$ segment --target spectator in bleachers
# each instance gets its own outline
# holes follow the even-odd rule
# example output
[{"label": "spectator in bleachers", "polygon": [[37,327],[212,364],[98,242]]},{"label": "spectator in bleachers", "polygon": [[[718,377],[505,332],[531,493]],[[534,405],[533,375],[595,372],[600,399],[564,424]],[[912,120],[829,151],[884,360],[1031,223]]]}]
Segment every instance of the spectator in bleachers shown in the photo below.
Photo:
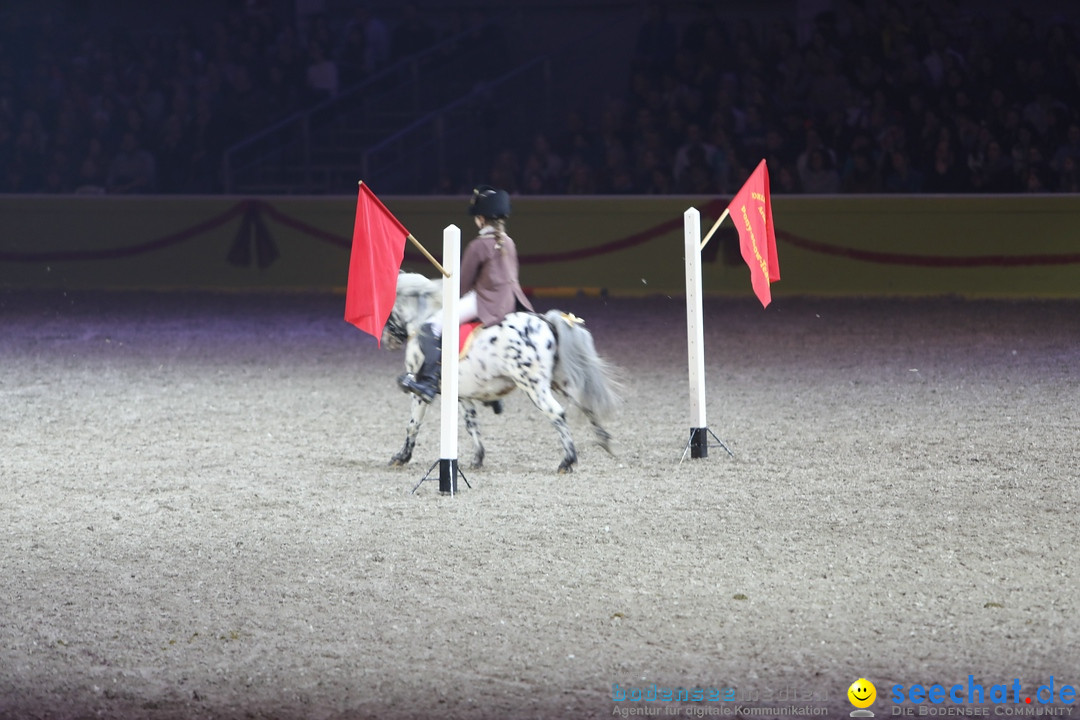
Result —
[{"label": "spectator in bleachers", "polygon": [[844,193],[857,194],[880,193],[883,188],[883,181],[879,165],[873,155],[873,149],[870,139],[865,135],[858,135],[851,144],[847,159],[840,176],[840,188]]},{"label": "spectator in bleachers", "polygon": [[436,33],[421,11],[416,2],[407,2],[402,5],[401,17],[391,33],[390,50],[390,61],[395,62],[428,49],[434,45],[436,40]]},{"label": "spectator in bleachers", "polygon": [[888,163],[883,180],[883,190],[888,193],[915,194],[922,192],[923,188],[923,180],[922,173],[911,167],[910,161],[907,154],[903,150],[897,149],[890,152],[887,157]]},{"label": "spectator in bleachers", "polygon": [[9,167],[14,161],[14,137],[11,125],[11,119],[2,112],[3,102],[0,98],[0,167]]},{"label": "spectator in bleachers", "polygon": [[188,168],[193,152],[180,115],[173,113],[168,116],[163,123],[157,143],[158,175],[158,190],[164,193],[181,193],[189,191],[189,183]]},{"label": "spectator in bleachers", "polygon": [[563,190],[566,194],[575,195],[592,195],[597,193],[597,185],[595,180],[594,171],[590,163],[586,162],[581,154],[576,154],[571,157],[568,168],[568,177]]},{"label": "spectator in bleachers", "polygon": [[268,44],[266,60],[272,67],[280,68],[285,84],[294,89],[302,88],[305,80],[306,60],[304,52],[301,46],[296,28],[290,25],[283,25],[274,39]]},{"label": "spectator in bleachers", "polygon": [[276,117],[292,115],[304,106],[300,84],[290,78],[288,69],[275,61],[270,61],[266,68],[264,84],[261,90],[263,105],[262,123],[265,125]]},{"label": "spectator in bleachers", "polygon": [[152,154],[143,148],[134,130],[128,129],[123,133],[119,150],[110,163],[106,180],[106,191],[111,194],[140,194],[151,193],[156,190],[156,161]]},{"label": "spectator in bleachers", "polygon": [[668,18],[666,3],[659,0],[651,0],[647,3],[645,18],[638,31],[634,50],[633,67],[652,73],[659,73],[672,66],[678,41],[678,32],[675,26]]},{"label": "spectator in bleachers", "polygon": [[771,174],[770,181],[770,191],[780,194],[796,194],[802,192],[802,188],[799,182],[798,176],[793,165],[785,164],[779,167],[778,171]]},{"label": "spectator in bleachers", "polygon": [[838,103],[846,102],[850,95],[850,83],[846,76],[839,71],[840,60],[832,53],[825,50],[818,61],[818,67],[808,84],[806,96],[808,105],[811,112],[824,113],[836,107]]},{"label": "spectator in bleachers", "polygon": [[1054,190],[1058,192],[1069,193],[1075,193],[1080,192],[1080,160],[1070,155],[1064,158],[1056,170],[1056,178]]},{"label": "spectator in bleachers", "polygon": [[367,65],[368,55],[364,27],[354,24],[347,29],[344,39],[337,49],[334,58],[338,66],[341,86],[347,88],[358,84],[364,80],[367,75]]},{"label": "spectator in bleachers", "polygon": [[191,126],[190,137],[192,152],[187,173],[189,193],[212,193],[220,191],[221,184],[220,171],[220,158],[229,140],[228,129],[223,119],[207,99],[200,99],[195,103],[194,116]]},{"label": "spectator in bleachers", "polygon": [[696,15],[688,24],[679,42],[680,49],[688,53],[694,63],[700,65],[705,57],[710,55],[720,48],[727,47],[729,43],[724,22],[720,15],[718,6],[709,0],[703,0],[697,3]]},{"label": "spectator in bleachers", "polygon": [[525,170],[531,176],[535,174],[537,178],[528,183],[532,188],[543,188],[543,192],[553,192],[558,186],[564,171],[565,160],[552,149],[547,137],[543,132],[534,136],[531,149],[526,159]]},{"label": "spectator in bleachers", "polygon": [[715,193],[715,184],[712,178],[712,170],[703,145],[697,144],[689,147],[685,157],[687,161],[679,176],[675,178],[675,187],[677,192],[683,194],[710,194]]},{"label": "spectator in bleachers", "polygon": [[676,151],[672,173],[677,185],[682,185],[692,163],[695,163],[704,168],[706,177],[713,176],[712,166],[717,147],[704,139],[701,127],[696,123],[689,123],[686,128],[686,140]]},{"label": "spectator in bleachers", "polygon": [[640,187],[640,191],[648,195],[667,195],[675,192],[675,185],[671,177],[669,172],[662,167],[657,166],[652,172],[644,186]]},{"label": "spectator in bleachers", "polygon": [[107,167],[108,162],[99,139],[91,137],[86,141],[87,145],[78,161],[78,172],[74,184],[75,192],[86,194],[101,194],[105,192]]},{"label": "spectator in bleachers", "polygon": [[836,194],[841,188],[840,176],[835,166],[832,156],[824,147],[818,146],[807,150],[805,164],[799,168],[799,180],[804,192],[812,194]]},{"label": "spectator in bleachers", "polygon": [[[361,3],[354,8],[352,17],[345,25],[336,47],[339,49],[344,45],[344,41],[357,31],[362,33],[364,53],[363,74],[369,76],[383,69],[389,61],[391,56],[391,40],[390,33],[384,21],[380,18],[365,4]],[[328,43],[326,47],[335,47]]]},{"label": "spectator in bleachers", "polygon": [[520,170],[516,153],[512,148],[507,147],[498,152],[489,171],[488,177],[494,185],[512,194],[517,193],[519,189],[518,179],[520,175]]},{"label": "spectator in bleachers", "polygon": [[547,186],[541,174],[530,169],[527,164],[525,172],[525,179],[520,192],[529,195],[542,195],[551,194],[551,190]]},{"label": "spectator in bleachers", "polygon": [[991,137],[987,142],[985,152],[977,171],[974,176],[974,189],[980,192],[993,193],[1010,193],[1019,191],[1019,184],[1017,180],[1017,174],[1014,169],[1011,156],[1003,152],[1000,142],[995,138]]},{"label": "spectator in bleachers", "polygon": [[1074,163],[1080,163],[1080,121],[1073,121],[1067,126],[1065,137],[1055,150],[1051,160],[1051,165],[1055,171],[1060,172],[1062,171],[1066,162],[1071,159]]},{"label": "spectator in bleachers", "polygon": [[1022,179],[1022,184],[1025,192],[1032,193],[1041,193],[1046,192],[1051,188],[1048,188],[1044,179],[1044,173],[1041,168],[1034,166],[1029,166],[1024,172]]},{"label": "spectator in bleachers", "polygon": [[929,171],[925,176],[923,186],[924,191],[931,193],[962,193],[971,191],[971,182],[968,169],[959,160],[952,142],[946,133],[942,133],[935,146],[933,159]]},{"label": "spectator in bleachers", "polygon": [[236,66],[227,81],[227,87],[223,89],[224,100],[221,107],[228,120],[233,140],[241,140],[265,126],[266,120],[276,108],[270,105],[266,91],[269,86],[265,83],[257,87],[253,84],[247,65],[240,64]]},{"label": "spectator in bleachers", "polygon": [[[712,182],[716,192],[724,194],[731,192],[733,171],[736,163],[735,150],[729,135],[723,127],[716,126],[713,130],[711,143],[714,149],[710,162]],[[773,127],[766,134],[766,151],[768,155],[772,148],[771,143],[779,140],[781,134]],[[779,142],[774,149],[779,150]]]},{"label": "spectator in bleachers", "polygon": [[306,82],[308,90],[308,102],[315,103],[337,96],[339,88],[339,80],[337,63],[333,57],[329,56],[325,48],[320,42],[314,41],[309,46],[309,53],[306,74]]}]

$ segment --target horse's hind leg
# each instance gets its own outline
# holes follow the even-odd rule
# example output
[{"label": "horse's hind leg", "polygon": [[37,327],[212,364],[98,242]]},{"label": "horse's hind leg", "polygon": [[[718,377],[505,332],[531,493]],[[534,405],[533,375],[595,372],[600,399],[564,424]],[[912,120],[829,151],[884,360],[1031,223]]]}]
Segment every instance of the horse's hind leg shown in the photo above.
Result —
[{"label": "horse's hind leg", "polygon": [[559,396],[564,398],[569,402],[580,408],[590,423],[591,428],[597,439],[598,443],[605,451],[614,457],[614,453],[611,447],[612,436],[601,424],[595,412],[586,408],[572,397],[564,392],[561,388],[553,387],[552,390]]},{"label": "horse's hind leg", "polygon": [[558,468],[558,473],[563,474],[572,472],[577,459],[576,449],[565,417],[565,410],[556,399],[549,388],[545,386],[518,385],[528,395],[536,407],[549,418],[557,432],[564,451],[564,457]]},{"label": "horse's hind leg", "polygon": [[392,466],[405,466],[411,459],[417,436],[427,411],[428,404],[423,402],[420,397],[413,395],[410,416],[405,441],[402,447],[391,459],[389,463]]},{"label": "horse's hind leg", "polygon": [[474,448],[474,452],[471,467],[475,469],[481,468],[485,457],[485,451],[481,439],[477,418],[477,409],[475,403],[471,400],[461,399],[459,401],[462,417],[464,418],[466,429],[473,442]]},{"label": "horse's hind leg", "polygon": [[594,412],[582,409],[588,420],[600,446],[609,454],[615,456],[610,444],[612,436],[600,423]]}]

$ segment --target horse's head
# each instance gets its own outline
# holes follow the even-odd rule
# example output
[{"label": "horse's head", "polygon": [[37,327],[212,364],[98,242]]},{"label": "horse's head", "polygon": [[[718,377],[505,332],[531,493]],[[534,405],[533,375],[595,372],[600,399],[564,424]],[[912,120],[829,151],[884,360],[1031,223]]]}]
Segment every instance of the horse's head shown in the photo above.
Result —
[{"label": "horse's head", "polygon": [[392,310],[383,329],[381,340],[382,347],[389,350],[395,350],[401,347],[407,342],[409,334],[407,327],[402,321],[396,312],[396,310]]},{"label": "horse's head", "polygon": [[417,332],[419,328],[441,305],[441,285],[439,280],[433,280],[419,274],[402,272],[398,277],[396,297],[395,303],[383,331],[381,341],[383,346],[391,350],[398,349],[407,342],[409,337]]}]

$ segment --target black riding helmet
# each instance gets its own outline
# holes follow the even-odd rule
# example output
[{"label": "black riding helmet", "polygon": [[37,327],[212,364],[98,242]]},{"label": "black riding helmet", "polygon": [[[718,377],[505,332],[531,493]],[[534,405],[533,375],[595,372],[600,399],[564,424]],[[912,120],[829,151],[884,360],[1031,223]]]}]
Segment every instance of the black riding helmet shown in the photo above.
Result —
[{"label": "black riding helmet", "polygon": [[482,216],[489,219],[503,219],[508,217],[511,211],[510,196],[506,191],[500,190],[488,185],[481,185],[474,189],[468,209],[469,214],[475,216]]}]

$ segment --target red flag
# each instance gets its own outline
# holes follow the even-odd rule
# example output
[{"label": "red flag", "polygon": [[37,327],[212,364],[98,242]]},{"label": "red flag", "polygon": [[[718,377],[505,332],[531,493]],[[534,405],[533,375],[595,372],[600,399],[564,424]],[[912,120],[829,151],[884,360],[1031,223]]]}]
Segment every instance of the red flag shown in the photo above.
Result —
[{"label": "red flag", "polygon": [[780,279],[770,195],[769,179],[766,163],[763,159],[741,189],[734,197],[728,207],[740,235],[741,254],[750,269],[752,288],[765,308],[771,301],[770,283]]},{"label": "red flag", "polygon": [[381,335],[396,299],[397,278],[403,258],[405,241],[410,234],[364,183],[360,183],[354,227],[345,305],[345,320],[373,336],[381,343]]}]

